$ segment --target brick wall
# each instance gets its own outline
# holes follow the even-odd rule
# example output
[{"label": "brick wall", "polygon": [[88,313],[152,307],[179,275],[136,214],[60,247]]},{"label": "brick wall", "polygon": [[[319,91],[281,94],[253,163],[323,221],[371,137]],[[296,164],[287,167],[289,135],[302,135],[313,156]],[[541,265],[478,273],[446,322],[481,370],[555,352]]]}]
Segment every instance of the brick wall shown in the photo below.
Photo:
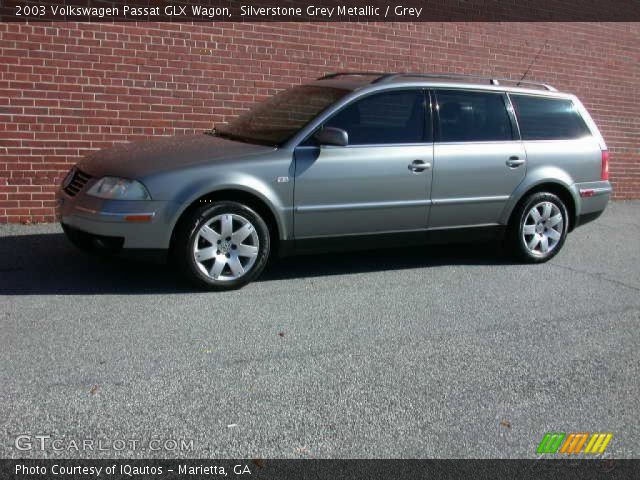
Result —
[{"label": "brick wall", "polygon": [[337,70],[414,71],[449,71],[519,78],[542,47],[528,78],[542,80],[579,95],[599,125],[612,153],[611,172],[616,198],[640,198],[640,24],[524,23],[427,23],[409,24],[283,23],[239,24],[223,23],[169,24],[57,23],[35,24],[1,23],[0,28],[0,222],[53,221],[53,194],[65,171],[86,152],[119,142],[157,135],[182,134],[202,130],[227,119],[279,89]]}]

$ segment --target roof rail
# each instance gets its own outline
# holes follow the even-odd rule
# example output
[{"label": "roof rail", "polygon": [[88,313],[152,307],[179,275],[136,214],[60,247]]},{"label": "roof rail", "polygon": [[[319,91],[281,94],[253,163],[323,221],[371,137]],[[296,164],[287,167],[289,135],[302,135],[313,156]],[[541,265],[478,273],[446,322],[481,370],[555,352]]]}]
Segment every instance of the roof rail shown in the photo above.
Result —
[{"label": "roof rail", "polygon": [[325,80],[335,78],[341,76],[378,76],[376,77],[387,75],[383,72],[336,72],[334,73],[330,73],[319,78],[316,80]]},{"label": "roof rail", "polygon": [[549,91],[558,91],[553,87],[544,83],[532,81],[518,80],[503,78],[491,78],[478,75],[466,74],[444,73],[391,73],[387,74],[382,74],[371,83],[379,83],[389,81],[396,78],[403,77],[436,78],[461,79],[479,79],[487,81],[490,85],[499,85],[503,82],[508,83],[516,83],[516,87],[522,84],[536,86],[544,88]]},{"label": "roof rail", "polygon": [[343,76],[373,76],[377,77],[370,83],[380,83],[390,81],[397,78],[404,77],[433,78],[460,79],[479,79],[487,82],[492,85],[498,86],[502,83],[515,83],[515,86],[524,85],[541,87],[549,91],[558,91],[554,87],[545,83],[526,80],[519,80],[503,78],[493,78],[470,74],[442,73],[408,73],[410,72],[401,73],[366,72],[336,72],[322,76],[317,80],[325,80]]},{"label": "roof rail", "polygon": [[515,86],[524,85],[528,85],[542,87],[549,91],[555,92],[559,91],[556,88],[546,83],[524,80],[518,80],[502,78],[494,78],[495,85],[500,85],[500,82],[511,83],[515,83]]}]

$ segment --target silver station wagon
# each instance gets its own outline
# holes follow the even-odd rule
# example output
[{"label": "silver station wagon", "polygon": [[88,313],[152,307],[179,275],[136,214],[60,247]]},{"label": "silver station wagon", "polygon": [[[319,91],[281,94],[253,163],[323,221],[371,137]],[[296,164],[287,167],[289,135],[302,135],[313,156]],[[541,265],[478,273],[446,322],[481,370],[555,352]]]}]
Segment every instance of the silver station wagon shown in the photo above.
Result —
[{"label": "silver station wagon", "polygon": [[385,247],[453,241],[502,239],[510,251],[524,262],[545,262],[559,252],[569,231],[601,215],[612,191],[608,178],[608,152],[604,140],[587,111],[576,97],[540,83],[445,74],[381,73],[333,73],[310,83],[285,90],[224,125],[200,135],[155,138],[140,143],[122,144],[91,154],[74,166],[65,178],[58,195],[59,217],[69,239],[81,249],[98,252],[163,250],[199,286],[216,290],[237,288],[258,277],[270,256],[319,250]]}]

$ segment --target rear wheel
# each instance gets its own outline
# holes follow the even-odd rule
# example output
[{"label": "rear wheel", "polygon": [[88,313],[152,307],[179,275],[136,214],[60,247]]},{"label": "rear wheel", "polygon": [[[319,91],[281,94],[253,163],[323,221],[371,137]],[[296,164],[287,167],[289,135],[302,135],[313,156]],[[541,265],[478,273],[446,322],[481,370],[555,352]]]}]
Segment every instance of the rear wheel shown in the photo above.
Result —
[{"label": "rear wheel", "polygon": [[227,201],[207,204],[191,212],[179,228],[176,239],[176,247],[174,251],[174,258],[191,281],[200,287],[212,290],[228,290],[242,287],[257,277],[265,267],[270,253],[270,241],[268,228],[265,222],[255,211],[240,203]]},{"label": "rear wheel", "polygon": [[567,208],[559,197],[549,192],[540,192],[529,195],[525,201],[521,203],[514,215],[512,225],[510,225],[510,246],[519,258],[529,263],[540,263],[548,261],[558,253],[564,244],[569,226],[569,220]]}]

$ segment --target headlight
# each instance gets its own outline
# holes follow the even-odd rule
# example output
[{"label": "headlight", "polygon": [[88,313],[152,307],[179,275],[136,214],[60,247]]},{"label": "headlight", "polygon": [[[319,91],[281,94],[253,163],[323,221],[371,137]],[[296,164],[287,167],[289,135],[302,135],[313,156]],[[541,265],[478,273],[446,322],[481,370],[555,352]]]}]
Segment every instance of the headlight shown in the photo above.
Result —
[{"label": "headlight", "polygon": [[64,178],[61,185],[63,189],[67,187],[69,185],[73,178],[76,172],[76,168],[74,165],[68,172]]},{"label": "headlight", "polygon": [[106,199],[125,200],[151,200],[151,197],[144,185],[138,181],[115,177],[103,177],[88,190],[87,194],[97,197]]}]

